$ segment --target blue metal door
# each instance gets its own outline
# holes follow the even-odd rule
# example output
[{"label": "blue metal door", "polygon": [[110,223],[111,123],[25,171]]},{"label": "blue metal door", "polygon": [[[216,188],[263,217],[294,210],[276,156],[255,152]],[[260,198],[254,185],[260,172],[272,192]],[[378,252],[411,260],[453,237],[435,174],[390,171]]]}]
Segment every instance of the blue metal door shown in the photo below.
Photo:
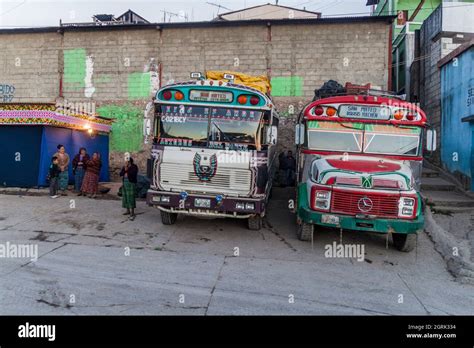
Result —
[{"label": "blue metal door", "polygon": [[37,186],[38,178],[42,132],[42,126],[0,126],[0,185],[8,187],[33,187]]}]

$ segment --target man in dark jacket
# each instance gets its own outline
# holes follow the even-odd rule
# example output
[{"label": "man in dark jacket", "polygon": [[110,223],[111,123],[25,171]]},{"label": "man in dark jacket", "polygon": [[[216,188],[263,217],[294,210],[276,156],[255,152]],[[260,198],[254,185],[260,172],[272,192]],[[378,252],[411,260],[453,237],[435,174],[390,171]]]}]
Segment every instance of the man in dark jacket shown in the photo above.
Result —
[{"label": "man in dark jacket", "polygon": [[59,162],[57,157],[53,155],[51,164],[49,168],[49,172],[48,175],[50,187],[49,186],[50,197],[53,198],[58,198],[57,192],[59,188],[59,175],[61,172],[61,170],[59,166]]},{"label": "man in dark jacket", "polygon": [[287,156],[283,157],[283,162],[281,165],[285,172],[285,182],[286,186],[293,186],[294,184],[294,177],[296,169],[296,160],[293,156],[292,151],[288,151]]},{"label": "man in dark jacket", "polygon": [[134,163],[133,158],[126,157],[125,164],[120,173],[120,175],[123,179],[122,194],[122,205],[126,210],[125,215],[130,215],[129,219],[132,221],[135,219],[135,215],[134,211],[136,207],[136,188],[138,173],[138,167]]}]

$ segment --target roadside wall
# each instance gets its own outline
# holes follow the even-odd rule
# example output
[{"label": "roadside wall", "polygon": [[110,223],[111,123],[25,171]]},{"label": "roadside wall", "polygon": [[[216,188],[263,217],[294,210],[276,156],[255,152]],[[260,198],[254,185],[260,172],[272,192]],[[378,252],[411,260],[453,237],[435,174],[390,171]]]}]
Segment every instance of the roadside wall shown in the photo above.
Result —
[{"label": "roadside wall", "polygon": [[281,148],[292,148],[294,120],[303,106],[312,99],[314,90],[331,78],[343,84],[348,81],[359,84],[369,83],[386,90],[388,81],[390,26],[389,21],[323,22],[315,24],[250,24],[238,26],[157,27],[112,29],[104,27],[89,29],[26,33],[4,30],[0,32],[0,98],[8,102],[55,102],[62,97],[69,102],[93,104],[100,115],[116,118],[111,139],[111,167],[117,167],[126,151],[139,158],[140,169],[145,170],[144,161],[147,155],[142,136],[142,122],[145,106],[160,85],[189,79],[190,71],[230,70],[252,74],[271,75],[274,99],[283,118],[280,141]]}]

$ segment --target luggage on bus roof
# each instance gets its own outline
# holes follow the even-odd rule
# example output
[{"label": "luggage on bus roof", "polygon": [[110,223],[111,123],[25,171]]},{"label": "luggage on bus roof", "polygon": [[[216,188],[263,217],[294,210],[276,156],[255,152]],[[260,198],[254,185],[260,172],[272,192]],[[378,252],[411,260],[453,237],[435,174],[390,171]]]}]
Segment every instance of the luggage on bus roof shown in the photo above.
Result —
[{"label": "luggage on bus roof", "polygon": [[333,80],[327,80],[329,81],[325,82],[321,88],[315,90],[315,95],[313,99],[313,101],[315,101],[323,98],[330,97],[336,95],[342,95],[346,93],[346,89],[340,84],[337,81]]},{"label": "luggage on bus roof", "polygon": [[253,76],[237,72],[225,71],[206,71],[206,79],[217,80],[225,80],[224,77],[225,74],[229,74],[234,75],[235,79],[234,79],[233,83],[238,84],[244,85],[258,90],[265,94],[269,94],[271,90],[271,85],[269,79],[264,75],[257,76]]}]

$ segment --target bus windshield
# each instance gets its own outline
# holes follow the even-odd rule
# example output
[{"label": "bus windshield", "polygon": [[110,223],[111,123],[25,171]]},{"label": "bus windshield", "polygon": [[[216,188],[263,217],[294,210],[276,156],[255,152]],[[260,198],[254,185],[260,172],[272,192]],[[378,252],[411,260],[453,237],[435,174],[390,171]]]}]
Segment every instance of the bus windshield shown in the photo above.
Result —
[{"label": "bus windshield", "polygon": [[261,111],[228,108],[213,107],[161,105],[158,110],[159,126],[158,131],[159,143],[163,145],[196,147],[207,147],[225,149],[255,149],[258,128],[262,115]]},{"label": "bus windshield", "polygon": [[378,125],[358,123],[343,124],[327,122],[311,121],[308,124],[308,145],[309,149],[318,150],[377,154],[415,156],[419,155],[420,148],[421,128],[417,127],[412,127],[389,125]]}]

